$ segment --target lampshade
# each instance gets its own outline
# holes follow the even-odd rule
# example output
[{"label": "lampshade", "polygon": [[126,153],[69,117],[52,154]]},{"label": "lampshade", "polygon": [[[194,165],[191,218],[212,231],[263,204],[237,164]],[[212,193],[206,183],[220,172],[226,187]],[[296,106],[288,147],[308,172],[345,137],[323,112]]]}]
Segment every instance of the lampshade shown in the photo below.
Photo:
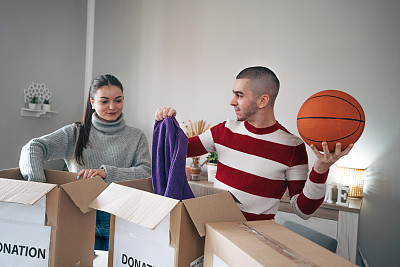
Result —
[{"label": "lampshade", "polygon": [[349,187],[348,197],[357,198],[362,198],[363,196],[363,192],[364,182],[366,174],[366,170],[365,169],[361,169],[342,167],[337,166],[336,171],[336,182],[339,184],[348,185]]}]

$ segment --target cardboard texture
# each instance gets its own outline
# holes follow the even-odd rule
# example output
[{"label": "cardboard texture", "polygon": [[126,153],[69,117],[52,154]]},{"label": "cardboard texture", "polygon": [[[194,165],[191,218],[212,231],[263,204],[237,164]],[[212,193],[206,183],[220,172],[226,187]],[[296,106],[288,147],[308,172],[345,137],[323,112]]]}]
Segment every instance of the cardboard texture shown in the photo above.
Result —
[{"label": "cardboard texture", "polygon": [[[95,225],[95,210],[89,208],[89,204],[107,187],[106,183],[99,177],[85,180],[76,180],[77,174],[67,172],[51,170],[45,170],[47,183],[43,183],[23,181],[23,178],[18,168],[13,169],[0,170],[0,177],[6,179],[0,179],[0,202],[10,205],[17,203],[28,205],[35,205],[40,199],[45,198],[45,217],[43,221],[44,226],[51,227],[49,251],[48,266],[92,266],[93,260]],[[22,219],[9,216],[5,219],[0,217],[0,221],[12,222],[14,220],[21,224],[28,225],[32,224],[30,218]]]},{"label": "cardboard texture", "polygon": [[174,199],[161,197],[162,196],[140,190],[133,188],[113,183],[108,186],[106,190],[96,198],[91,205],[92,208],[99,210],[105,211],[131,222],[150,229],[155,229],[164,217],[171,212],[172,209],[176,206],[179,201]]},{"label": "cardboard texture", "polygon": [[[158,262],[158,255],[165,250],[165,256],[172,247],[173,249],[174,264],[162,264],[161,266],[189,266],[204,254],[205,224],[209,222],[234,221],[246,221],[230,193],[223,190],[215,190],[198,194],[196,198],[181,201],[154,194],[152,190],[151,178],[120,182],[112,184],[91,203],[90,207],[112,213],[111,219],[109,261],[108,266],[145,266],[154,266],[154,262]],[[169,239],[168,244],[160,244],[160,240],[164,240],[166,235]],[[195,184],[190,184],[193,192],[198,191]],[[140,240],[144,240],[137,249],[133,249]],[[138,250],[143,250],[143,246],[147,249],[140,256]],[[158,227],[168,229],[167,233],[160,231]],[[160,232],[160,237],[155,236],[151,231]],[[126,240],[127,235],[131,237],[131,241]],[[153,245],[149,244],[149,240],[154,240]],[[128,221],[128,224],[120,220]],[[119,242],[124,242],[122,246]]]},{"label": "cardboard texture", "polygon": [[227,222],[206,224],[207,231],[205,246],[205,254],[204,267],[219,266],[288,266],[336,266],[340,267],[351,266],[357,266],[350,262],[307,239],[293,232],[271,220],[267,221],[257,221],[237,223]]},{"label": "cardboard texture", "polygon": [[189,180],[189,184],[195,197],[205,196],[206,195],[210,195],[214,194],[221,193],[221,189],[207,185],[198,183],[194,183],[190,181]]},{"label": "cardboard texture", "polygon": [[2,178],[0,178],[0,201],[3,202],[26,204],[32,205],[36,203],[40,199],[53,189],[56,185],[51,184],[47,184],[35,182],[27,183],[29,182],[18,180],[13,180]]}]

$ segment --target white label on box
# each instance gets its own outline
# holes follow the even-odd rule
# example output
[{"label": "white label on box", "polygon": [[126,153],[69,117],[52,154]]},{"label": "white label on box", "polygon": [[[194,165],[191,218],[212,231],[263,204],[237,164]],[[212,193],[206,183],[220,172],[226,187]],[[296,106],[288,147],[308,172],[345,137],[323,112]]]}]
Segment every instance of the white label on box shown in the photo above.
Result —
[{"label": "white label on box", "polygon": [[0,219],[5,220],[23,222],[27,222],[30,224],[38,224],[44,226],[45,222],[46,197],[46,196],[41,197],[34,205],[14,203],[0,202]]},{"label": "white label on box", "polygon": [[28,266],[33,267],[37,266],[39,267],[48,266],[49,256],[49,247],[50,243],[51,227],[47,226],[17,222],[11,223],[0,219],[0,262],[2,266]]},{"label": "white label on box", "polygon": [[118,217],[115,218],[114,254],[113,257],[113,266],[132,267],[140,266],[155,267],[174,266],[174,255],[175,249],[169,246],[170,240],[169,231],[170,221],[170,217],[168,214],[163,220],[154,230],[139,226]]},{"label": "white label on box", "polygon": [[226,264],[222,259],[217,256],[218,255],[213,254],[213,267],[228,267],[230,266]]}]

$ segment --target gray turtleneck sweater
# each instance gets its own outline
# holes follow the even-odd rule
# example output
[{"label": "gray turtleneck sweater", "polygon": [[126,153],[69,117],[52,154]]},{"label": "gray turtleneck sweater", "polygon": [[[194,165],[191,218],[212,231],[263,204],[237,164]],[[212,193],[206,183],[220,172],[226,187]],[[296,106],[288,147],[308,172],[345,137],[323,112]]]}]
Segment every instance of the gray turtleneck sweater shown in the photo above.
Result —
[{"label": "gray turtleneck sweater", "polygon": [[114,122],[103,122],[94,113],[92,117],[92,126],[90,131],[89,144],[83,151],[83,157],[84,165],[80,165],[75,161],[74,152],[76,140],[74,133],[74,124],[68,125],[50,134],[37,138],[33,139],[22,148],[19,165],[22,175],[26,180],[44,182],[46,181],[43,169],[44,161],[59,159],[64,159],[70,172],[78,172],[83,169],[105,169],[106,175],[105,183],[109,184],[115,181],[127,180],[150,177],[151,175],[151,166],[149,148],[147,140],[144,134],[140,129],[132,127],[126,125],[123,115]]}]

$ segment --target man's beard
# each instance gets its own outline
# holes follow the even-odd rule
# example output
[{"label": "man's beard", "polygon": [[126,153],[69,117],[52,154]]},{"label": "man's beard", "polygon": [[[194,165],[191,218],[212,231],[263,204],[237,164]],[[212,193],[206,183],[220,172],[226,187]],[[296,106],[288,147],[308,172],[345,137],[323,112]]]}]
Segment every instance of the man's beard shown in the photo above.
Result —
[{"label": "man's beard", "polygon": [[240,109],[238,110],[241,111],[243,113],[241,117],[238,117],[238,114],[237,117],[237,121],[245,121],[249,118],[253,116],[257,113],[258,109],[258,107],[256,103],[254,102],[244,111]]}]

